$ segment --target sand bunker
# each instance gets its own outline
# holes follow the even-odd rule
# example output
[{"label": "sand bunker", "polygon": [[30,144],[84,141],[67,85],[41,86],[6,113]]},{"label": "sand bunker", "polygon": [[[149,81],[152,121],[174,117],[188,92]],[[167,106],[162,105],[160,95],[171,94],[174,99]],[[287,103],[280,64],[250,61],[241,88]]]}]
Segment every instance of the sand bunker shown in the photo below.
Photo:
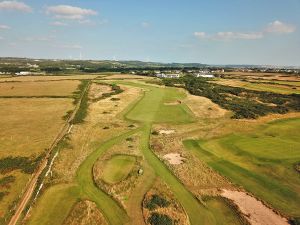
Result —
[{"label": "sand bunker", "polygon": [[233,201],[239,208],[243,214],[247,215],[246,219],[247,218],[249,222],[253,225],[287,225],[289,224],[286,218],[284,218],[281,216],[277,214],[271,209],[264,205],[264,204],[253,197],[249,195],[244,192],[227,190],[223,190],[222,196],[227,198]]},{"label": "sand bunker", "polygon": [[166,135],[170,134],[175,133],[175,130],[161,130],[160,129],[159,134],[166,134]]},{"label": "sand bunker", "polygon": [[179,100],[172,102],[167,102],[163,104],[166,105],[170,105],[170,106],[174,105],[178,105],[182,103],[180,100]]},{"label": "sand bunker", "polygon": [[178,153],[170,153],[165,155],[162,157],[170,163],[170,164],[174,165],[178,165],[183,163],[185,159],[186,158],[180,157],[182,156]]}]

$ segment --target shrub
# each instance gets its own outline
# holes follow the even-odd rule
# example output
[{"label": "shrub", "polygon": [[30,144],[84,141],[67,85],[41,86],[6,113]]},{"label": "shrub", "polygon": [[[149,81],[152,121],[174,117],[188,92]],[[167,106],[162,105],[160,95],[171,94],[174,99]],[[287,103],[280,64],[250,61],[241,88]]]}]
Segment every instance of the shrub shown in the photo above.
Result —
[{"label": "shrub", "polygon": [[152,225],[172,225],[173,223],[172,219],[168,216],[164,214],[154,213],[152,213],[148,220],[148,222]]},{"label": "shrub", "polygon": [[148,210],[153,210],[158,207],[168,207],[170,204],[170,202],[169,202],[165,199],[157,195],[152,195],[150,200],[146,203],[146,208],[150,209]]},{"label": "shrub", "polygon": [[11,175],[9,176],[7,176],[0,179],[0,187],[4,187],[9,188],[11,183],[13,183],[15,181],[15,177]]},{"label": "shrub", "polygon": [[12,156],[6,158],[0,159],[0,173],[4,174],[5,173],[15,170],[19,169],[23,172],[28,174],[32,174],[38,165],[41,160],[43,156],[43,155],[40,156],[34,159],[26,157],[14,157],[16,158],[10,157]]}]

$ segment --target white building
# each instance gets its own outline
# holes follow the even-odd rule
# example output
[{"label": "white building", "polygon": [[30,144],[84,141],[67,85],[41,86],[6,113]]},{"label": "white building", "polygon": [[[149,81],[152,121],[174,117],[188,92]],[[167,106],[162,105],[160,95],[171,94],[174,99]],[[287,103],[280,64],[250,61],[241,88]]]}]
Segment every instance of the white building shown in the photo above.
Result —
[{"label": "white building", "polygon": [[198,77],[209,78],[214,78],[215,76],[211,74],[205,74],[199,73],[201,74],[196,74],[197,79]]},{"label": "white building", "polygon": [[166,74],[163,73],[155,75],[160,78],[178,78],[181,76],[178,74]]}]

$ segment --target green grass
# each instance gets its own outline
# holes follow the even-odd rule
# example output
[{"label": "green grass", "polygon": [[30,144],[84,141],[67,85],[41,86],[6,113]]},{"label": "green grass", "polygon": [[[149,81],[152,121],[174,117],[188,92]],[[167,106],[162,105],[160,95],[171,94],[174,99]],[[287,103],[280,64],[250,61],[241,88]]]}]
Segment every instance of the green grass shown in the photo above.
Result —
[{"label": "green grass", "polygon": [[125,179],[131,171],[133,168],[136,161],[136,157],[128,155],[115,155],[109,160],[105,163],[105,165],[102,177],[103,181],[110,184],[114,184],[119,182]]},{"label": "green grass", "polygon": [[236,209],[228,202],[224,199],[219,197],[212,198],[214,197],[210,197],[209,199],[205,200],[206,207],[207,207],[209,211],[213,214],[214,218],[215,219],[214,224],[219,225],[224,225],[231,224],[229,225],[242,224],[247,224],[246,220],[242,217]]},{"label": "green grass", "polygon": [[222,138],[205,141],[198,141],[192,140],[184,141],[185,146],[192,151],[202,160],[221,174],[227,177],[237,184],[242,186],[247,190],[288,216],[296,217],[300,216],[300,182],[299,175],[294,168],[295,163],[300,162],[300,144],[299,140],[300,128],[300,119],[290,119],[271,123],[263,126],[258,130],[249,134],[240,134],[230,135]]},{"label": "green grass", "polygon": [[104,143],[96,150],[86,158],[86,159],[80,166],[77,172],[77,180],[80,187],[82,193],[84,197],[93,201],[94,201],[101,210],[108,222],[113,225],[119,225],[123,224],[129,220],[125,210],[107,194],[103,191],[96,187],[93,179],[92,170],[94,164],[99,157],[106,151],[114,145],[129,137],[140,130],[138,129],[125,133],[113,138],[108,141]]},{"label": "green grass", "polygon": [[64,184],[59,184],[61,185],[56,185],[48,188],[38,201],[36,206],[33,210],[32,215],[27,223],[30,225],[60,225],[68,215],[68,214],[80,195],[79,190],[77,186],[68,185]]},{"label": "green grass", "polygon": [[164,88],[156,87],[149,85],[144,85],[139,83],[127,82],[119,82],[117,83],[125,84],[146,89],[143,97],[138,103],[134,105],[126,115],[126,118],[133,121],[145,122],[158,123],[163,123],[167,122],[172,123],[188,123],[194,121],[193,114],[185,104],[171,105],[166,105],[166,103],[175,102],[182,99],[186,96],[184,92],[179,90],[175,88]]}]

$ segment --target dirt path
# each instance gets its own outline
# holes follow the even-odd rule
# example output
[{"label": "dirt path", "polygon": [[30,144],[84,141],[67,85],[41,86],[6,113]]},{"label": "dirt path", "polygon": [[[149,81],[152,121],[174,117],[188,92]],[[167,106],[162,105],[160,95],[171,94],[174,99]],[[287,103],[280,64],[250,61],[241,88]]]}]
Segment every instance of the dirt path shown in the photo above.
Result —
[{"label": "dirt path", "polygon": [[38,179],[47,165],[49,159],[50,160],[51,160],[50,156],[52,151],[54,148],[58,143],[65,135],[69,130],[72,125],[70,122],[71,122],[79,108],[83,97],[85,92],[89,89],[90,85],[90,82],[82,93],[81,97],[76,106],[73,113],[72,114],[53,141],[46,155],[46,156],[40,164],[37,170],[33,175],[30,181],[27,186],[25,191],[19,202],[18,206],[16,208],[14,215],[12,216],[8,225],[16,225],[22,214],[22,213],[26,206],[28,202],[31,198],[34,191],[36,187]]},{"label": "dirt path", "polygon": [[239,191],[223,190],[222,196],[227,198],[231,200],[238,206],[242,213],[246,215],[247,220],[249,221],[251,225],[287,225],[289,224],[286,218],[283,217],[277,214],[271,209],[267,207],[260,201],[244,192]]}]

